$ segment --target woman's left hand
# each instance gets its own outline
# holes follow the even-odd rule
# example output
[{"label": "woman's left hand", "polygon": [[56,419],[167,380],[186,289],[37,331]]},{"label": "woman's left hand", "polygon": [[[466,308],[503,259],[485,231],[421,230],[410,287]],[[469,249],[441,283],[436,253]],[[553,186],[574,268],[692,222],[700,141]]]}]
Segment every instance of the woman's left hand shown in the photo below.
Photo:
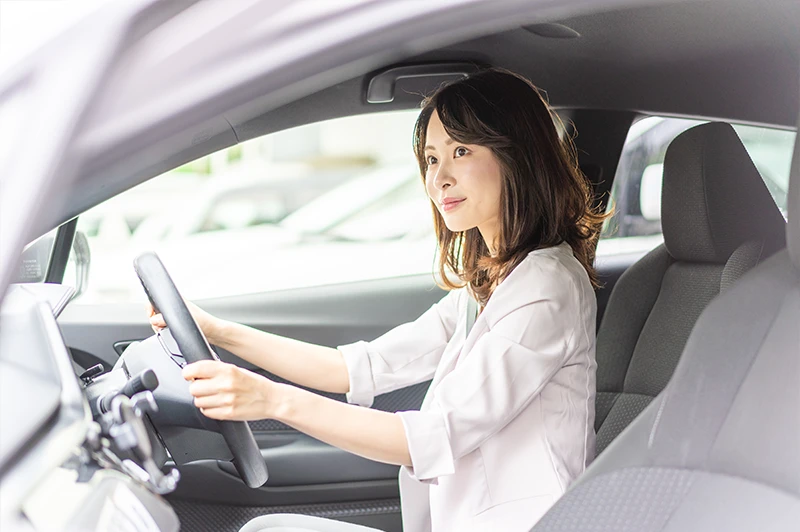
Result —
[{"label": "woman's left hand", "polygon": [[189,390],[194,397],[194,403],[205,416],[213,419],[247,421],[264,419],[270,416],[271,406],[275,403],[279,385],[262,376],[232,364],[209,360],[204,360],[187,365],[182,372],[183,378],[191,382]]}]

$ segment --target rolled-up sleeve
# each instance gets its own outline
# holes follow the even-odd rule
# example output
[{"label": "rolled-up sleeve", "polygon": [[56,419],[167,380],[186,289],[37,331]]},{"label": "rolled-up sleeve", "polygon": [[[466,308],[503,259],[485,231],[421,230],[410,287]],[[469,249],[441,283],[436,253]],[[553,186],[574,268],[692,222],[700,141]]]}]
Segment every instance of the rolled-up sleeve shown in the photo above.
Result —
[{"label": "rolled-up sleeve", "polygon": [[565,363],[576,325],[575,308],[569,301],[569,286],[555,294],[519,307],[498,320],[474,345],[467,353],[463,353],[456,368],[442,379],[434,391],[430,402],[422,412],[400,412],[406,433],[412,465],[407,471],[419,481],[435,481],[436,477],[453,473],[458,459],[474,450],[506,425],[537,396],[543,387]]},{"label": "rolled-up sleeve", "polygon": [[450,292],[415,321],[398,326],[371,342],[359,342],[338,347],[348,369],[349,383],[348,402],[364,406],[371,406],[375,396],[428,380],[432,377],[447,345],[454,332],[458,318],[463,289]]}]

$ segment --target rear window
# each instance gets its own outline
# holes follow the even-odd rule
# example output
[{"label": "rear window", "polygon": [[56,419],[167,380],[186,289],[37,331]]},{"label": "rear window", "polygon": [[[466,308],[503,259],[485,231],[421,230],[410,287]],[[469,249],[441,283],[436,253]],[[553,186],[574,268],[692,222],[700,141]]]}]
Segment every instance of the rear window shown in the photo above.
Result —
[{"label": "rear window", "polygon": [[[597,253],[598,257],[621,253],[646,252],[664,241],[661,232],[661,187],[663,179],[663,163],[668,146],[682,131],[707,122],[702,120],[649,116],[638,121],[630,128],[614,179],[609,205],[614,208],[614,215],[605,223]],[[747,125],[733,125],[777,205],[786,218],[787,208],[787,197],[793,149],[796,135],[794,131]]]}]

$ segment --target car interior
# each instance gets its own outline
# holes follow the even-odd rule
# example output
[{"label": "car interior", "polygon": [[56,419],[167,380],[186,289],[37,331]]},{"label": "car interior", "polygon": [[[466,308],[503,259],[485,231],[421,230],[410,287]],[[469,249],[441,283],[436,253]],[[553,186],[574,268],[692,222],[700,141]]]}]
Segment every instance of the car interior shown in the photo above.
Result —
[{"label": "car interior", "polygon": [[[137,489],[157,492],[162,505],[147,508],[172,526],[170,511],[187,531],[237,531],[252,518],[269,513],[301,513],[371,526],[388,532],[402,530],[396,467],[366,460],[327,445],[271,419],[226,428],[203,417],[193,406],[179,367],[192,359],[178,347],[182,333],[153,335],[140,303],[72,304],[66,264],[80,254],[82,241],[74,235],[82,212],[178,166],[233,145],[303,125],[341,117],[418,108],[422,98],[443,83],[486,67],[501,67],[524,75],[543,90],[575,143],[580,167],[592,182],[598,206],[624,208],[611,198],[614,184],[625,178],[621,162],[632,127],[648,117],[692,118],[704,122],[674,136],[663,155],[660,220],[663,242],[647,250],[599,258],[596,409],[597,460],[534,529],[538,531],[794,530],[800,520],[800,267],[800,145],[795,145],[785,213],[732,124],[796,133],[800,111],[800,3],[702,1],[634,4],[551,19],[509,1],[491,27],[443,32],[440,39],[421,40],[315,80],[279,97],[254,90],[245,104],[219,112],[156,143],[132,134],[126,147],[108,148],[118,131],[98,123],[81,148],[86,158],[62,204],[42,223],[42,232],[55,229],[44,256],[43,282],[13,284],[3,307],[24,308],[44,339],[41,349],[65,349],[72,366],[58,370],[81,375],[69,403],[61,392],[25,390],[24,367],[10,372],[8,360],[26,339],[7,334],[18,315],[3,311],[1,404],[26,393],[41,393],[43,409],[55,401],[79,413],[86,400],[99,427],[120,426],[143,411],[140,444],[81,454],[103,454],[102,467],[141,475]],[[420,315],[444,294],[429,274],[404,276],[221,297],[196,302],[213,314],[277,334],[331,347],[377,336]],[[2,445],[0,473],[6,486],[42,431],[35,424],[41,415],[14,414],[17,436]],[[150,256],[135,265],[147,293],[168,305],[180,296]],[[377,397],[373,407],[390,412],[420,408],[428,382]],[[43,519],[41,507],[53,489],[38,488],[27,497],[28,520]],[[51,302],[58,329],[26,301],[27,293]],[[114,400],[121,389],[125,395],[151,390],[153,403]],[[278,379],[217,347],[218,357]],[[109,76],[109,94],[124,79]],[[26,369],[38,372],[34,356]]]}]

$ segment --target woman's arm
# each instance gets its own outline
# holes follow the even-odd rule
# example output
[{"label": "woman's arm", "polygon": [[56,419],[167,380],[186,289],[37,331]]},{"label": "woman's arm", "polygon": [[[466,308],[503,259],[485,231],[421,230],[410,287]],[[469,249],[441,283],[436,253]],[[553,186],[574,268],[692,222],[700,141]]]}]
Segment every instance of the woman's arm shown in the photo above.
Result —
[{"label": "woman's arm", "polygon": [[[185,304],[210,343],[227,350],[243,359],[280,377],[303,386],[333,393],[348,393],[350,387],[348,370],[342,355],[337,349],[320,346],[286,338],[264,332],[242,325],[215,317],[189,301]],[[161,314],[154,312],[152,307],[148,305],[151,326],[155,329],[165,328],[166,324]]]},{"label": "woman's arm", "polygon": [[[453,291],[413,322],[396,327],[370,343],[360,342],[333,349],[283,337],[215,317],[190,302],[186,302],[188,309],[210,343],[225,349],[247,361],[284,379],[306,387],[333,393],[348,393],[348,401],[369,407],[375,394],[384,393],[429,379],[433,374],[440,358],[455,329],[458,315],[459,291]],[[151,326],[155,329],[166,327],[163,317],[148,306]]]},{"label": "woman's arm", "polygon": [[[459,291],[453,291],[413,322],[396,327],[370,343],[360,342],[333,349],[283,337],[215,317],[187,300],[188,309],[210,343],[225,349],[245,360],[282,378],[305,387],[333,393],[347,393],[349,402],[369,407],[374,396],[426,380],[432,376],[445,347],[454,331],[459,313]],[[162,315],[147,307],[153,329],[159,329],[166,326]]]},{"label": "woman's arm", "polygon": [[338,402],[289,385],[275,383],[259,375],[233,365],[215,361],[201,361],[187,366],[183,371],[184,378],[191,381],[190,391],[195,398],[195,405],[209,418],[225,420],[239,420],[276,419],[324,442],[369,459],[396,465],[412,465],[402,420],[398,415],[359,407]]},{"label": "woman's arm", "polygon": [[350,387],[348,370],[342,355],[337,349],[316,345],[268,333],[237,323],[221,321],[219,332],[214,337],[213,344],[227,350],[243,359],[284,379],[306,387],[333,393],[347,393]]}]

